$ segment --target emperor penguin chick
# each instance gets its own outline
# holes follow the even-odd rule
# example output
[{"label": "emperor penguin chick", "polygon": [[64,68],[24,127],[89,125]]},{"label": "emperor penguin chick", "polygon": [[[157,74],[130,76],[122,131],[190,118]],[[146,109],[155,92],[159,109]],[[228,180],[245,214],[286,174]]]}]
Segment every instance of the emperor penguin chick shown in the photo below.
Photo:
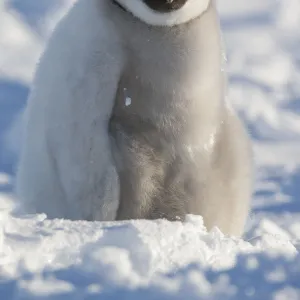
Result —
[{"label": "emperor penguin chick", "polygon": [[226,101],[226,78],[223,68],[223,57],[219,22],[214,0],[79,0],[57,27],[40,62],[26,112],[26,121],[24,146],[17,176],[17,191],[25,209],[31,212],[43,212],[52,218],[99,220],[156,219],[183,220],[187,213],[201,215],[208,230],[217,225],[224,234],[241,235],[248,215],[251,192],[251,154],[248,136],[240,121]]}]

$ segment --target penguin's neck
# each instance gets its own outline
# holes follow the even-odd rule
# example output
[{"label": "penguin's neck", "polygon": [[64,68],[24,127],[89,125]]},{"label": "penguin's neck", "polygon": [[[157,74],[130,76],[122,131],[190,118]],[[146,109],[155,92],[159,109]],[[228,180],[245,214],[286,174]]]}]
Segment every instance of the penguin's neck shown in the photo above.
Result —
[{"label": "penguin's neck", "polygon": [[113,115],[117,119],[121,121],[123,127],[128,127],[128,122],[132,120],[131,127],[146,123],[166,134],[175,136],[182,135],[202,135],[204,140],[208,140],[211,135],[222,122],[221,116],[224,105],[225,76],[222,70],[222,54],[219,22],[215,11],[211,9],[203,15],[189,24],[165,29],[148,27],[137,30],[135,35],[131,37],[131,44],[128,49],[127,61],[120,80]]}]

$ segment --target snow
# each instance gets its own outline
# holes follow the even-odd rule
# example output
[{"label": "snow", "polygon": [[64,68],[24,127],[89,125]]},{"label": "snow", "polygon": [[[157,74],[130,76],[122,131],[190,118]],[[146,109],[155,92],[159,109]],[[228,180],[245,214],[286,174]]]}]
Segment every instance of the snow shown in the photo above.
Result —
[{"label": "snow", "polygon": [[130,97],[126,97],[125,101],[125,105],[128,106],[130,106],[132,102],[132,99]]},{"label": "snow", "polygon": [[280,292],[288,286],[293,293],[300,285],[297,279],[300,275],[300,261],[296,249],[286,237],[277,238],[275,233],[282,231],[268,220],[268,227],[274,235],[266,235],[251,241],[247,241],[226,237],[217,229],[207,233],[200,217],[190,216],[184,224],[179,222],[171,223],[163,220],[153,221],[137,221],[113,223],[103,223],[75,222],[59,220],[49,221],[42,215],[22,219],[6,218],[2,231],[1,250],[1,275],[0,294],[7,299],[67,299],[92,299],[98,295],[105,299],[119,299],[121,294],[123,299],[165,299],[185,299],[186,294],[191,299],[248,299],[243,297],[255,295],[256,299],[269,299],[265,296]]},{"label": "snow", "polygon": [[130,106],[132,103],[132,98],[125,94],[127,94],[127,88],[125,88],[123,89],[125,96],[125,106]]},{"label": "snow", "polygon": [[[177,222],[171,223],[163,220],[104,223],[96,222],[73,222],[65,220],[47,220],[44,215],[17,216],[11,213],[13,177],[21,130],[20,113],[24,107],[35,64],[55,23],[71,4],[72,0],[39,1],[35,0],[0,0],[0,221],[0,299],[10,300],[15,299],[169,299],[235,299],[296,300],[300,299],[300,133],[300,39],[299,35],[300,17],[300,2],[296,0],[233,0],[219,1],[225,44],[227,49],[229,81],[229,97],[247,125],[252,136],[256,169],[255,193],[245,236],[241,239],[225,236],[216,228],[209,232],[205,230],[201,217],[189,216],[184,223]],[[16,121],[11,130],[11,122]]]}]

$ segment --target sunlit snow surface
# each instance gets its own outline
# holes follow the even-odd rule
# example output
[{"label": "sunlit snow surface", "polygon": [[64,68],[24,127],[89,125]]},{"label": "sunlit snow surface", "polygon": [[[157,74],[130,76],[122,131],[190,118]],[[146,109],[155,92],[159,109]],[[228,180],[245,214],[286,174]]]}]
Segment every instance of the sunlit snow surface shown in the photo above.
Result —
[{"label": "sunlit snow surface", "polygon": [[14,218],[9,214],[14,167],[14,151],[19,148],[20,121],[9,131],[12,120],[18,120],[20,111],[24,107],[36,60],[43,47],[51,29],[72,0],[0,0],[0,299],[179,299],[251,299],[300,300],[300,192],[300,0],[220,0],[219,4],[228,58],[227,70],[230,76],[230,98],[247,125],[252,135],[256,165],[256,192],[253,198],[253,208],[243,240],[225,237],[216,229],[207,233],[203,227],[201,218],[190,216],[184,224],[161,221],[141,221],[118,223],[103,223],[73,222],[60,220],[48,221],[43,215]]}]

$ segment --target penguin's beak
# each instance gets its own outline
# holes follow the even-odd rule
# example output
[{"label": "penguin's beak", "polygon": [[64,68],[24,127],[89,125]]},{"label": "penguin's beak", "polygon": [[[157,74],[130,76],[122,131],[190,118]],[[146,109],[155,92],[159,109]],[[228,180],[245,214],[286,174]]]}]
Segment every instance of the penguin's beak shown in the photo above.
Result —
[{"label": "penguin's beak", "polygon": [[178,10],[184,6],[188,0],[142,0],[148,7],[155,11],[162,13],[166,13]]}]

